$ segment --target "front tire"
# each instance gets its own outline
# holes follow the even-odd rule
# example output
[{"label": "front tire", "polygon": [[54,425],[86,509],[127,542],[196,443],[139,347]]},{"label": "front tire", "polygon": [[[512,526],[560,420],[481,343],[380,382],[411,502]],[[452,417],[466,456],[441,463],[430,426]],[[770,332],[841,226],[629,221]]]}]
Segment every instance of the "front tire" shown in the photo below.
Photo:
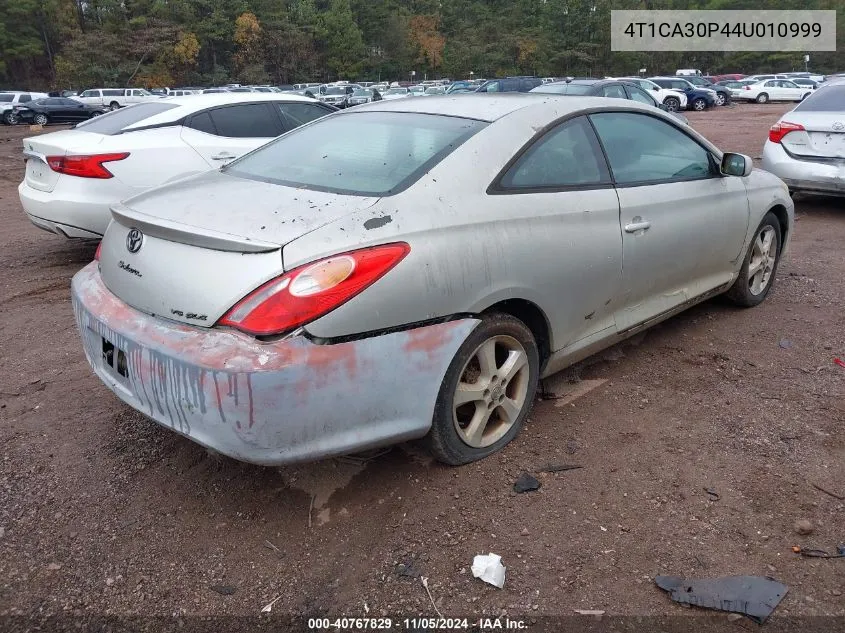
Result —
[{"label": "front tire", "polygon": [[109,109],[113,111],[118,109],[120,108],[120,104],[118,102],[114,101],[110,103]]},{"label": "front tire", "polygon": [[680,110],[680,100],[676,98],[672,97],[667,97],[663,102],[669,112],[676,112]]},{"label": "front tire", "polygon": [[539,380],[539,351],[532,332],[523,322],[509,315],[494,313],[484,317],[457,352],[445,375],[436,401],[431,430],[426,438],[429,450],[439,461],[451,465],[461,465],[481,459],[501,449],[517,435],[531,409]]},{"label": "front tire", "polygon": [[726,96],[722,93],[717,93],[716,98],[716,104],[719,106],[724,106],[727,104],[728,100]]},{"label": "front tire", "polygon": [[760,104],[764,104],[768,102],[769,101],[769,97],[767,93],[762,93],[757,96],[756,101],[756,102]]},{"label": "front tire", "polygon": [[36,125],[46,125],[48,122],[48,118],[45,114],[39,113],[34,116],[33,121]]},{"label": "front tire", "polygon": [[738,277],[731,288],[726,292],[726,297],[736,304],[742,307],[753,307],[760,304],[767,296],[773,285],[780,257],[782,236],[780,222],[774,214],[769,211],[764,218],[756,232],[744,260]]},{"label": "front tire", "polygon": [[11,111],[4,114],[4,122],[8,125],[15,125],[19,123],[19,119],[18,115]]},{"label": "front tire", "polygon": [[692,105],[693,109],[697,111],[704,111],[707,107],[707,101],[703,98],[697,98],[693,100]]}]

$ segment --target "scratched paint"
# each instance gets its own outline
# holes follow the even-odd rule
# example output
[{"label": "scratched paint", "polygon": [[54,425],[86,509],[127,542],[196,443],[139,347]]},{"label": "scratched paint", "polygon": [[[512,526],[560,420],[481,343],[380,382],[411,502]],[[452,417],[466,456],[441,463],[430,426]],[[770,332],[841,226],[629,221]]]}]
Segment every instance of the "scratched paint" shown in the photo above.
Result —
[{"label": "scratched paint", "polygon": [[[160,320],[130,308],[105,288],[93,263],[78,273],[73,280],[73,308],[88,360],[102,381],[123,400],[161,424],[215,450],[245,461],[272,465],[321,458],[420,437],[428,431],[439,386],[454,354],[479,321],[465,319],[334,345],[315,345],[302,335],[267,344],[233,331],[192,327]],[[129,376],[121,377],[101,359],[103,337],[128,355]]]}]

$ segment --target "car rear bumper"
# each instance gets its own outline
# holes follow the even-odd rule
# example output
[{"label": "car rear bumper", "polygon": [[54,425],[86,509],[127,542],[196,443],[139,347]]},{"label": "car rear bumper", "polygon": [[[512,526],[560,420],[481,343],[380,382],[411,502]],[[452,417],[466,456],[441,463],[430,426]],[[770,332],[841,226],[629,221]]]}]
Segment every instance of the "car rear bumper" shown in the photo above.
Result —
[{"label": "car rear bumper", "polygon": [[[441,382],[459,347],[479,321],[467,318],[335,344],[317,344],[301,334],[265,343],[232,330],[198,328],[160,319],[134,310],[110,292],[102,282],[96,261],[74,276],[72,283],[73,308],[87,358],[98,377],[122,400],[160,424],[218,452],[243,461],[268,465],[321,459],[421,437],[428,432]],[[116,358],[122,351],[129,367],[120,375]],[[104,340],[113,345],[111,365],[105,360]]]},{"label": "car rear bumper", "polygon": [[115,179],[93,181],[69,176],[61,176],[52,191],[48,192],[33,188],[24,181],[18,187],[19,197],[25,213],[36,226],[66,237],[102,237],[111,219],[110,207],[117,202],[143,190],[127,187]]},{"label": "car rear bumper", "polygon": [[763,152],[761,164],[763,169],[777,176],[784,181],[792,192],[802,192],[839,195],[845,195],[845,160],[815,162],[808,160],[801,160],[794,158],[787,153],[780,144],[766,141]]}]

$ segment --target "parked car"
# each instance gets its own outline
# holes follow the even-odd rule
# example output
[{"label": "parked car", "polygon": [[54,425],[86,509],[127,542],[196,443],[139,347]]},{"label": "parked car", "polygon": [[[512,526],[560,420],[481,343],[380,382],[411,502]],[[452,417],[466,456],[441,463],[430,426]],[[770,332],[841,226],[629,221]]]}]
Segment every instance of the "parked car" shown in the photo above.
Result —
[{"label": "parked car", "polygon": [[388,89],[382,95],[382,100],[392,100],[404,98],[411,96],[408,88],[398,87],[392,87]]},{"label": "parked car", "polygon": [[162,98],[162,95],[155,95],[144,89],[137,88],[117,89],[110,89],[101,88],[84,90],[76,99],[86,104],[95,106],[101,109],[109,109],[113,110],[130,105],[156,99]]},{"label": "parked car", "polygon": [[722,80],[715,85],[728,89],[731,93],[731,97],[736,98],[740,93],[746,84],[741,81],[733,80]]},{"label": "parked car", "polygon": [[687,108],[698,111],[702,111],[708,108],[716,105],[716,92],[712,90],[704,88],[698,88],[682,77],[652,77],[649,79],[662,88],[681,91],[687,96]]},{"label": "parked car", "polygon": [[65,237],[100,237],[110,220],[110,207],[125,198],[168,181],[219,167],[290,129],[332,112],[333,108],[303,97],[257,93],[228,93],[165,98],[109,113],[73,129],[26,138],[23,143],[26,162],[25,179],[18,188],[23,209],[36,226]]},{"label": "parked car", "polygon": [[446,94],[446,88],[443,86],[429,86],[424,92],[423,96],[431,96],[442,95]]},{"label": "parked car", "polygon": [[16,92],[11,91],[7,92],[0,92],[0,116],[5,124],[12,125],[19,123],[18,118],[14,111],[15,106],[25,104],[35,99],[40,99],[49,96],[45,93],[31,92]]},{"label": "parked car", "polygon": [[730,104],[731,100],[731,93],[730,89],[717,85],[703,77],[694,76],[684,77],[690,83],[700,89],[708,89],[713,90],[716,94],[716,104],[720,106],[725,106]]},{"label": "parked car", "polygon": [[794,207],[781,180],[752,166],[751,157],[723,153],[689,127],[676,125],[667,113],[627,100],[486,95],[467,99],[423,99],[365,104],[292,131],[224,168],[155,189],[116,205],[97,258],[72,279],[72,301],[87,360],[105,385],[126,403],[168,428],[235,459],[267,465],[327,457],[422,437],[434,455],[448,465],[479,460],[506,446],[521,429],[533,403],[539,379],[722,292],[742,307],[756,306],[767,297],[794,226]]},{"label": "parked car", "polygon": [[689,121],[683,115],[676,111],[672,111],[665,105],[660,103],[652,96],[653,92],[647,92],[634,82],[627,80],[615,80],[581,79],[541,84],[529,92],[532,93],[566,95],[571,96],[594,96],[624,99],[628,99],[671,112],[673,116],[685,124]]},{"label": "parked car", "polygon": [[534,88],[543,84],[543,79],[535,77],[507,77],[507,78],[487,80],[478,87],[476,92],[488,93],[503,92],[528,92]]},{"label": "parked car", "polygon": [[106,111],[101,107],[82,103],[74,99],[59,97],[47,97],[25,103],[21,105],[15,105],[13,109],[14,118],[19,122],[40,125],[46,125],[50,123],[78,123],[102,114]]},{"label": "parked car", "polygon": [[756,75],[751,75],[744,78],[746,80],[753,80],[754,82],[758,82],[763,80],[774,79],[789,79],[789,76],[785,74],[760,74]]},{"label": "parked car", "polygon": [[620,80],[628,81],[638,86],[643,90],[650,93],[658,102],[666,106],[667,110],[674,112],[687,108],[687,97],[684,92],[677,90],[666,89],[647,79],[636,77],[624,77]]},{"label": "parked car", "polygon": [[365,104],[374,101],[378,101],[382,99],[380,92],[372,88],[361,88],[356,90],[348,97],[347,102],[348,107]]},{"label": "parked car", "polygon": [[320,101],[338,108],[346,108],[348,105],[348,98],[357,90],[361,87],[356,84],[346,84],[344,85],[330,85],[326,87],[325,92],[321,93],[318,97]]},{"label": "parked car", "polygon": [[819,83],[811,79],[807,78],[798,77],[794,77],[790,80],[800,87],[805,87],[814,90],[819,87]]},{"label": "parked car", "polygon": [[689,77],[692,76],[699,76],[702,74],[700,70],[696,69],[676,69],[676,75],[679,76]]},{"label": "parked car", "polygon": [[752,84],[746,84],[741,92],[736,98],[745,101],[755,101],[761,104],[771,101],[801,101],[814,91],[812,88],[800,86],[791,81],[782,79],[762,80]]},{"label": "parked car", "polygon": [[425,86],[421,85],[413,85],[408,87],[408,91],[410,96],[419,96],[425,94]]},{"label": "parked car", "polygon": [[821,87],[784,115],[771,128],[763,149],[762,168],[781,178],[788,186],[791,192],[805,192],[845,196],[845,179],[842,174],[842,161],[845,156],[845,84],[834,84]]}]

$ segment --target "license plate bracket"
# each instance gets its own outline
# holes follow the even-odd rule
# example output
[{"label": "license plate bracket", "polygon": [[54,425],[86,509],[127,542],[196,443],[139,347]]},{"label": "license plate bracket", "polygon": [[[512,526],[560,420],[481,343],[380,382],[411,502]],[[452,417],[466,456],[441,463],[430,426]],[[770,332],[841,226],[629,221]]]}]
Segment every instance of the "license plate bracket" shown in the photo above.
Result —
[{"label": "license plate bracket", "polygon": [[113,370],[120,376],[124,378],[128,378],[129,370],[128,361],[128,357],[125,351],[116,346],[110,341],[104,337],[101,337],[102,357],[102,361],[104,365],[109,367]]}]

